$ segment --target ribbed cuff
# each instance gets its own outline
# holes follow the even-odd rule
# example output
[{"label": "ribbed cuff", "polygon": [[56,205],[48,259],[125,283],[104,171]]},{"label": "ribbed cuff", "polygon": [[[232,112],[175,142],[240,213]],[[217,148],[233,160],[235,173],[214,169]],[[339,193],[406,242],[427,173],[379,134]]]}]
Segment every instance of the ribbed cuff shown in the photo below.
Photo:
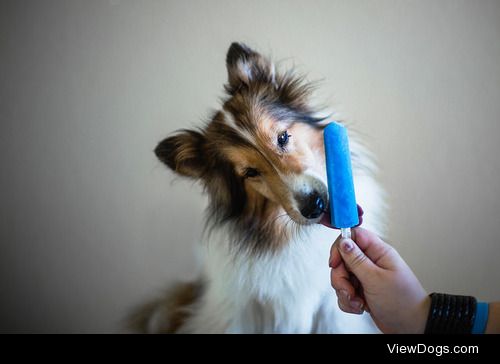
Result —
[{"label": "ribbed cuff", "polygon": [[471,296],[452,295],[437,293],[431,293],[431,306],[425,330],[425,334],[470,334],[476,319],[476,309],[477,303],[475,298]]}]

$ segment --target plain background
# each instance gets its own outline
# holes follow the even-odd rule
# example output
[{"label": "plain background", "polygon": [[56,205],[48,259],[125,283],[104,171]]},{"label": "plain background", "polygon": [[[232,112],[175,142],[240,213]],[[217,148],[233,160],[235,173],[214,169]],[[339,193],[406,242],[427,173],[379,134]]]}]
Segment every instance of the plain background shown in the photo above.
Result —
[{"label": "plain background", "polygon": [[126,311],[174,280],[196,276],[195,246],[201,234],[205,199],[196,185],[175,177],[156,160],[152,151],[158,141],[178,128],[199,125],[216,105],[226,78],[225,53],[231,41],[243,41],[278,60],[295,65],[312,79],[322,79],[322,93],[364,136],[380,165],[379,179],[389,196],[389,238],[415,271],[427,290],[474,295],[483,300],[500,299],[500,1],[244,1],[234,0],[202,1],[0,1],[0,205],[0,332],[119,332]]}]

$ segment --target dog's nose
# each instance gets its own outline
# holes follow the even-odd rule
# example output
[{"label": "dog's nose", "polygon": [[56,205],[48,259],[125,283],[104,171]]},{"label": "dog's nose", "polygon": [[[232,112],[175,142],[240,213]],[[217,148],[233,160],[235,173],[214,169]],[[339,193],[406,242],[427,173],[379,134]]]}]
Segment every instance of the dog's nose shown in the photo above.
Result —
[{"label": "dog's nose", "polygon": [[324,200],[319,193],[315,192],[307,196],[304,202],[303,207],[300,211],[303,216],[308,219],[314,219],[320,216],[325,209],[326,205]]}]

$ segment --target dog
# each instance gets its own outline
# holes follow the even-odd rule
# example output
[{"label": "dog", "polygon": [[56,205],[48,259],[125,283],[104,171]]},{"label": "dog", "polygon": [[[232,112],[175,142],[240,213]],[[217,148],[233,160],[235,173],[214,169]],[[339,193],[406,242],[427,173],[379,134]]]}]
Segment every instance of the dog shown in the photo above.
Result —
[{"label": "dog", "polygon": [[[356,315],[344,313],[338,308],[337,299],[331,286],[328,262],[330,246],[339,233],[320,224],[329,217],[325,207],[328,203],[323,137],[323,129],[330,121],[311,106],[312,86],[294,71],[278,72],[270,60],[242,43],[232,43],[227,53],[226,62],[228,77],[221,109],[215,112],[208,123],[198,130],[182,130],[160,142],[154,151],[159,160],[179,175],[201,182],[209,198],[204,246],[204,269],[198,281],[175,286],[157,300],[142,307],[132,315],[132,325],[136,331],[152,333],[373,333],[378,331],[368,314]],[[383,193],[373,177],[374,168],[371,157],[355,136],[351,135],[351,150],[357,200],[364,209],[364,226],[380,234],[383,229]]]}]

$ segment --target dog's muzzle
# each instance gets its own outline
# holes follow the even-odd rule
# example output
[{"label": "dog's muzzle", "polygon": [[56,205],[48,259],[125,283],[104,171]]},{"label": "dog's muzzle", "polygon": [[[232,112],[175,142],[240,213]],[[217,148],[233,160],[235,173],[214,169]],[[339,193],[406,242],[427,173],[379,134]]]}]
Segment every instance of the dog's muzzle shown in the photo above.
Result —
[{"label": "dog's muzzle", "polygon": [[303,216],[308,219],[315,219],[319,217],[325,211],[327,204],[327,200],[319,192],[315,191],[307,195],[303,196],[299,199],[300,207],[300,211]]}]

